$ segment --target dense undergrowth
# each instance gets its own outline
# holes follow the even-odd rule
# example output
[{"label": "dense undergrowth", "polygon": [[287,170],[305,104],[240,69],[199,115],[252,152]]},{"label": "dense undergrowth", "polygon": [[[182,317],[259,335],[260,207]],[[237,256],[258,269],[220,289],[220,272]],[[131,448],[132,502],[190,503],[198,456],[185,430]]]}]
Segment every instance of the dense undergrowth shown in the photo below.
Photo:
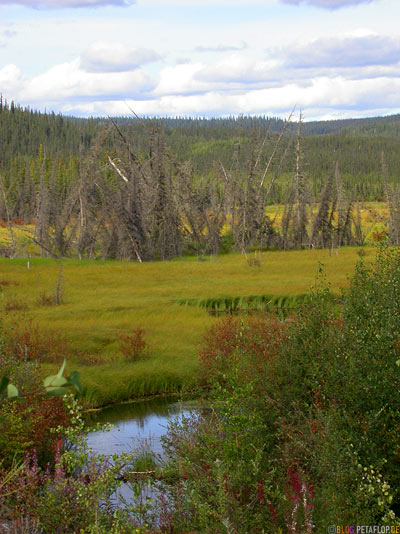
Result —
[{"label": "dense undergrowth", "polygon": [[175,532],[188,532],[183,526],[183,517],[190,517],[192,531],[205,533],[284,532],[325,532],[329,525],[352,524],[398,524],[400,511],[399,478],[400,473],[398,433],[400,422],[399,401],[400,251],[396,250],[381,250],[373,268],[360,263],[345,295],[343,310],[339,314],[332,309],[327,287],[316,288],[310,296],[310,303],[295,316],[282,322],[268,316],[247,322],[231,318],[223,320],[208,333],[201,355],[201,380],[209,386],[213,409],[212,416],[190,418],[183,424],[171,428],[167,441],[168,451],[184,481],[175,493],[174,510],[179,527]]},{"label": "dense undergrowth", "polygon": [[[302,308],[284,320],[269,314],[244,317],[226,317],[214,324],[204,338],[200,355],[199,383],[208,399],[208,408],[171,424],[164,440],[166,457],[161,461],[145,455],[122,459],[93,458],[82,448],[69,449],[68,439],[83,431],[75,404],[71,412],[75,431],[64,430],[64,437],[50,448],[54,456],[47,468],[44,460],[37,461],[30,444],[24,448],[29,454],[22,463],[3,470],[0,482],[0,502],[3,514],[26,519],[37,529],[26,532],[119,534],[142,533],[175,534],[317,533],[326,531],[329,525],[363,524],[400,525],[400,454],[398,437],[400,424],[400,249],[381,248],[374,264],[359,263],[348,289],[344,291],[342,308],[333,307],[329,290],[322,275]],[[131,465],[131,475],[125,474],[135,491],[133,501],[118,512],[112,509],[110,496],[118,483],[116,477],[126,465]],[[3,400],[0,407],[4,417],[15,406]],[[5,459],[8,443],[4,438],[0,443],[0,455]],[[145,498],[150,485],[153,491],[151,502]]]}]

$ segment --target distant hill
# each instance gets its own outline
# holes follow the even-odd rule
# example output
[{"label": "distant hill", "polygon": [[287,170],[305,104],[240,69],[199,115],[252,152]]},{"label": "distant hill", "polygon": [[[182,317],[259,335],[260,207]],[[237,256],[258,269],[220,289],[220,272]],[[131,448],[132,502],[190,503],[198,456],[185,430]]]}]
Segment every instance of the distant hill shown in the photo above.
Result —
[{"label": "distant hill", "polygon": [[[160,129],[164,131],[165,142],[175,161],[182,162],[191,159],[195,175],[213,175],[221,163],[229,169],[235,157],[243,169],[250,160],[253,147],[265,138],[264,159],[270,154],[285,123],[282,119],[275,117],[263,117],[187,118],[116,117],[111,120],[106,117],[84,119],[34,111],[0,99],[0,172],[6,175],[18,173],[22,176],[28,167],[36,175],[40,175],[40,163],[37,159],[39,153],[49,159],[46,165],[60,168],[69,175],[75,174],[79,161],[91,151],[96,150],[96,154],[112,152],[123,136],[139,159],[148,157],[150,140],[153,132]],[[383,117],[305,122],[302,126],[305,171],[317,189],[333,169],[337,161],[345,184],[349,187],[356,187],[365,198],[378,198],[384,195],[380,178],[382,152],[387,164],[388,179],[392,182],[398,182],[400,177],[400,115]],[[298,125],[294,120],[287,127],[272,168],[273,172],[290,177],[294,167],[294,156],[293,145]],[[278,194],[276,200],[282,200]]]},{"label": "distant hill", "polygon": [[400,136],[400,114],[383,117],[376,117],[356,119],[349,119],[325,121],[315,121],[304,123],[304,135],[323,135],[335,133],[342,133],[355,136],[359,135],[396,137]]}]

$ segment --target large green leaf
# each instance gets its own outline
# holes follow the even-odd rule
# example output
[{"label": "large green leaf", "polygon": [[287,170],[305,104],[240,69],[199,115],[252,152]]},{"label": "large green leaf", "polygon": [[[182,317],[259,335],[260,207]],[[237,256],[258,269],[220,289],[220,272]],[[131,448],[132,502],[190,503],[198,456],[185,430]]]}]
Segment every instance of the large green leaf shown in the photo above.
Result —
[{"label": "large green leaf", "polygon": [[68,383],[67,379],[63,377],[63,373],[65,369],[66,363],[66,359],[64,359],[63,363],[58,372],[57,375],[53,375],[49,376],[44,379],[44,388],[45,386],[47,392],[54,390],[56,388],[64,387],[64,386],[68,385]]},{"label": "large green leaf", "polygon": [[7,387],[7,394],[8,398],[15,398],[19,396],[19,393],[17,387],[12,384],[8,384]]},{"label": "large green leaf", "polygon": [[62,377],[66,366],[66,360],[65,357],[62,365],[57,375],[58,377]]},{"label": "large green leaf", "polygon": [[62,376],[59,376],[58,374],[56,375],[49,376],[44,379],[44,386],[48,391],[50,387],[51,388],[58,387],[62,387],[68,385],[68,383],[67,379]]}]

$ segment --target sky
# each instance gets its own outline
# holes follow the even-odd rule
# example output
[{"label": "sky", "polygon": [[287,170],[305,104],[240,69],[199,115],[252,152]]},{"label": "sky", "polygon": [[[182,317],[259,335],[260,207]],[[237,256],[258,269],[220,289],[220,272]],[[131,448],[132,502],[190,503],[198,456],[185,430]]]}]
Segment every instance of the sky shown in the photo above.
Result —
[{"label": "sky", "polygon": [[254,115],[287,117],[293,108],[301,109],[305,120],[318,120],[400,114],[400,0],[0,0],[0,91],[6,99],[31,108],[84,117],[114,115],[172,116],[211,117]]}]

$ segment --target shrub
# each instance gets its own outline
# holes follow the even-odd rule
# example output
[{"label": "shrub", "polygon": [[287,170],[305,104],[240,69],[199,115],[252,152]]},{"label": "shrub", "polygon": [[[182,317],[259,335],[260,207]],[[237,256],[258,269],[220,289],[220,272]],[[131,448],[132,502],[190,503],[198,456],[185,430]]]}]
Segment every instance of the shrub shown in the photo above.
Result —
[{"label": "shrub", "polygon": [[14,520],[14,524],[22,518],[29,518],[29,523],[45,534],[78,534],[83,533],[104,534],[108,533],[121,534],[132,534],[136,531],[131,528],[129,518],[124,517],[124,524],[119,519],[118,514],[113,513],[111,497],[120,484],[121,471],[130,458],[125,455],[111,458],[91,454],[87,447],[85,437],[85,429],[79,404],[70,397],[65,397],[66,411],[72,414],[73,425],[68,428],[55,428],[56,432],[62,431],[71,446],[64,448],[62,440],[57,440],[52,457],[52,467],[42,468],[35,452],[26,454],[22,464],[0,483],[0,513]]},{"label": "shrub", "polygon": [[54,456],[54,452],[57,441],[61,437],[61,433],[56,433],[52,430],[58,426],[68,426],[72,417],[66,412],[64,404],[61,398],[32,395],[17,401],[7,401],[2,403],[0,409],[1,426],[0,441],[0,455],[5,465],[10,466],[15,459],[22,459],[26,453],[36,451],[39,462],[43,465],[52,460]]},{"label": "shrub", "polygon": [[8,352],[4,351],[0,354],[0,376],[6,375],[22,394],[34,391],[40,391],[42,388],[42,381],[40,375],[40,364],[36,361],[29,361],[25,359],[23,360]]},{"label": "shrub", "polygon": [[[290,341],[281,357],[278,372],[279,377],[274,397],[281,407],[279,426],[285,465],[298,464],[313,482],[316,498],[314,519],[319,532],[330,524],[352,522],[376,524],[385,514],[389,517],[400,511],[400,470],[398,461],[400,450],[397,437],[400,427],[400,377],[396,363],[399,355],[397,341],[400,328],[400,249],[381,248],[374,264],[367,266],[360,260],[349,288],[343,295],[344,305],[340,318],[327,306],[323,292],[314,296],[314,306],[301,315],[291,330]],[[378,503],[380,491],[378,482],[365,496],[363,477],[364,466],[373,466],[373,470],[381,475],[391,489],[392,505],[387,500],[382,508]]]},{"label": "shrub", "polygon": [[22,517],[12,520],[10,525],[9,534],[43,534],[43,530],[39,525],[38,521],[27,516],[26,517]]},{"label": "shrub", "polygon": [[367,266],[360,260],[348,290],[343,293],[343,309],[333,306],[328,289],[323,286],[313,291],[306,305],[286,323],[260,317],[257,322],[228,317],[217,323],[206,335],[200,355],[200,378],[209,388],[212,415],[192,417],[172,426],[166,444],[171,466],[179,483],[171,489],[173,520],[177,532],[185,532],[183,525],[189,523],[199,532],[324,532],[330,524],[400,524],[400,447],[398,438],[400,427],[400,249],[381,248],[375,264]]},{"label": "shrub", "polygon": [[101,365],[104,364],[104,359],[101,355],[85,353],[79,355],[79,361],[80,365],[91,366]]},{"label": "shrub", "polygon": [[6,279],[0,279],[0,286],[5,287],[11,286],[12,285],[16,286],[19,285],[19,282]]},{"label": "shrub", "polygon": [[288,329],[291,319],[284,321],[273,315],[267,314],[263,314],[255,316],[249,316],[243,319],[237,317],[227,316],[221,319],[207,331],[203,337],[203,342],[199,354],[200,363],[199,374],[200,384],[209,386],[216,382],[222,383],[230,372],[239,366],[243,380],[248,380],[255,377],[259,372],[265,372],[265,366],[273,363],[275,359],[279,354],[282,344],[286,342]]},{"label": "shrub", "polygon": [[[274,435],[274,410],[255,394],[250,384],[237,386],[231,396],[219,395],[219,401],[212,412],[203,416],[195,414],[171,425],[164,442],[170,468],[169,474],[172,480],[176,480],[165,494],[172,496],[169,504],[163,512],[162,502],[156,507],[161,513],[162,532],[187,532],[187,524],[191,526],[191,531],[212,534],[219,532],[277,532],[277,490],[274,486],[274,473],[270,465],[270,458],[276,446]],[[260,401],[263,407],[257,406]]]},{"label": "shrub", "polygon": [[43,331],[39,329],[29,317],[22,317],[18,324],[6,325],[3,330],[4,348],[5,352],[13,355],[17,360],[24,361],[45,361],[55,363],[62,361],[69,355],[68,347],[60,334],[52,330]]},{"label": "shrub", "polygon": [[127,333],[121,332],[118,334],[119,342],[119,348],[124,358],[128,361],[132,362],[144,357],[148,355],[148,345],[144,337],[144,330],[139,326],[133,329],[132,333]]},{"label": "shrub", "polygon": [[55,304],[55,302],[54,297],[50,296],[47,293],[43,292],[42,292],[38,298],[36,302],[38,306],[54,306]]},{"label": "shrub", "polygon": [[[160,472],[153,513],[138,505],[135,511],[146,525],[140,532],[176,533],[200,532],[205,534],[255,532],[273,533],[322,532],[331,524],[400,524],[400,407],[400,249],[381,248],[375,264],[366,266],[361,259],[349,288],[344,292],[342,309],[334,307],[327,287],[316,289],[296,316],[284,321],[268,315],[241,318],[228,316],[217,322],[205,336],[200,355],[200,379],[208,388],[209,408],[173,422],[164,441],[166,461]],[[28,456],[18,477],[18,491],[10,496],[0,482],[0,500],[23,517],[32,516],[46,532],[128,532],[134,524],[128,509],[112,516],[100,503],[108,503],[116,484],[115,476],[122,463],[110,465],[99,459],[91,459],[83,449],[62,452],[56,442],[55,470],[41,471],[35,456]],[[143,332],[139,327],[129,338],[127,357],[134,360],[145,348]],[[18,431],[21,422],[16,405],[7,404],[8,410],[12,405],[10,420]],[[142,467],[148,469],[151,458],[143,458]],[[22,433],[26,442],[34,438]]]},{"label": "shrub", "polygon": [[28,307],[27,303],[23,300],[15,297],[11,297],[6,301],[4,305],[4,309],[6,312],[21,311],[25,311],[29,308]]},{"label": "shrub", "polygon": [[287,342],[288,330],[292,320],[282,321],[274,316],[266,314],[242,318],[229,316],[222,318],[205,334],[200,354],[200,381],[209,387],[209,401],[212,405],[212,412],[206,411],[204,415],[194,414],[170,425],[169,431],[164,440],[171,477],[179,482],[168,489],[173,501],[162,514],[161,522],[164,526],[163,532],[186,532],[185,525],[190,524],[194,532],[210,533],[223,532],[278,532],[280,523],[284,523],[284,510],[281,503],[285,487],[283,481],[277,482],[278,465],[278,436],[276,429],[278,412],[268,397],[265,380],[274,375],[276,362],[282,350],[282,345]]}]

